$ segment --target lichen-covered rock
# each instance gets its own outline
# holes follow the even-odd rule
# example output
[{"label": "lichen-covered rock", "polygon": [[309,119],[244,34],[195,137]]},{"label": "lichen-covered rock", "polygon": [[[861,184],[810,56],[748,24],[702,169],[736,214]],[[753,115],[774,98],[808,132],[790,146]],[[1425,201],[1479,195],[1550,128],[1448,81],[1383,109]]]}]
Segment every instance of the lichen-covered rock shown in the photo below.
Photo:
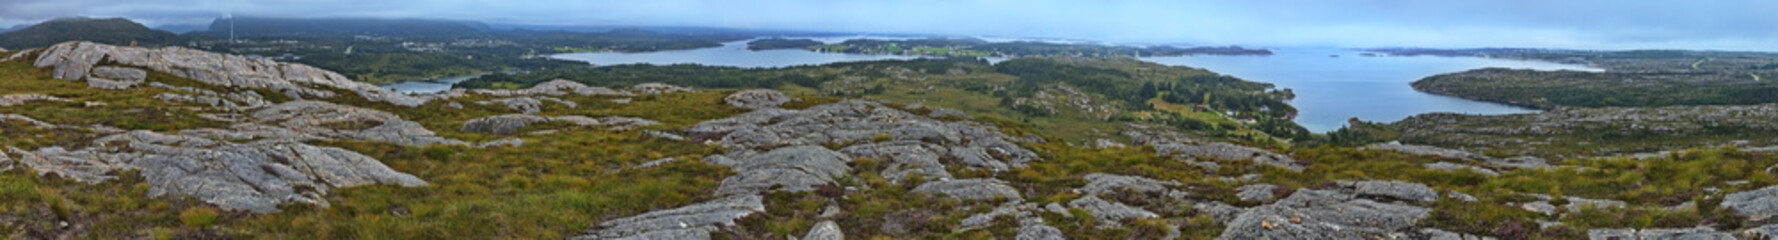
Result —
[{"label": "lichen-covered rock", "polygon": [[57,79],[72,80],[86,80],[101,63],[121,65],[161,72],[218,86],[269,89],[298,97],[331,98],[338,94],[320,87],[346,90],[372,101],[386,102],[401,106],[419,106],[430,99],[406,95],[369,84],[355,81],[336,73],[305,65],[208,52],[178,47],[150,48],[117,46],[80,41],[52,45],[38,51],[38,58],[33,62],[36,67],[53,67],[52,76]]},{"label": "lichen-covered rock", "polygon": [[1299,189],[1293,194],[1272,204],[1256,207],[1248,210],[1229,223],[1219,239],[1357,239],[1378,238],[1394,234],[1405,234],[1421,220],[1431,215],[1429,209],[1412,205],[1384,203],[1358,197],[1354,193],[1330,190]]},{"label": "lichen-covered rock", "polygon": [[551,118],[525,114],[508,114],[478,118],[467,121],[459,131],[466,132],[477,133],[508,134],[515,134],[519,130],[529,125],[542,122],[551,121]]},{"label": "lichen-covered rock", "polygon": [[1025,162],[1038,160],[1037,154],[1012,142],[1010,137],[1000,132],[993,126],[971,121],[945,122],[884,106],[880,103],[860,101],[843,101],[811,107],[804,110],[762,109],[728,118],[699,123],[687,131],[693,136],[702,136],[714,143],[736,149],[749,149],[760,150],[794,145],[847,144],[894,141],[916,141],[945,147],[944,157],[956,159],[965,167],[1001,170],[1023,166]]},{"label": "lichen-covered rock", "polygon": [[630,90],[637,93],[646,94],[656,94],[680,92],[695,92],[692,89],[683,87],[660,83],[642,83],[630,87]]},{"label": "lichen-covered rock", "polygon": [[1492,237],[1482,236],[1460,233],[1451,232],[1439,229],[1427,228],[1414,233],[1407,233],[1405,239],[1441,240],[1495,240],[1496,238]]},{"label": "lichen-covered rock", "polygon": [[249,114],[255,119],[270,123],[299,132],[330,138],[380,141],[412,146],[438,144],[457,145],[469,145],[466,142],[439,137],[433,132],[414,122],[404,120],[393,114],[376,110],[316,101],[292,101],[271,106]]},{"label": "lichen-covered rock", "polygon": [[473,102],[479,105],[500,104],[525,114],[537,113],[541,110],[543,102],[537,98],[533,97],[513,97],[509,98],[505,98]]},{"label": "lichen-covered rock", "polygon": [[1160,193],[1177,198],[1181,198],[1185,197],[1186,193],[1171,189],[1183,185],[1177,182],[1156,180],[1137,176],[1133,176],[1098,173],[1084,175],[1083,179],[1089,182],[1078,189],[1082,194],[1093,195],[1111,194],[1118,190],[1124,190],[1142,193]]},{"label": "lichen-covered rock", "polygon": [[927,182],[915,188],[910,192],[937,194],[969,200],[984,200],[1007,199],[1015,200],[1022,199],[1022,195],[1003,181],[995,179],[958,179]]},{"label": "lichen-covered rock", "polygon": [[1721,203],[1721,206],[1731,209],[1737,214],[1750,220],[1756,222],[1766,220],[1778,215],[1778,186],[1771,186],[1764,188],[1728,194]]},{"label": "lichen-covered rock", "polygon": [[1606,240],[1617,239],[1637,239],[1660,240],[1732,240],[1736,239],[1732,234],[1720,232],[1714,230],[1706,227],[1697,227],[1693,228],[1661,229],[1593,229],[1588,231],[1588,235],[1590,239]]},{"label": "lichen-covered rock", "polygon": [[72,102],[72,101],[65,99],[47,95],[39,94],[9,94],[7,95],[0,95],[0,107],[6,107],[22,105],[30,102],[37,101],[68,102]]},{"label": "lichen-covered rock", "polygon": [[72,151],[54,147],[29,152],[12,149],[22,156],[18,161],[43,174],[53,174],[87,183],[95,183],[115,178],[109,174],[119,170],[136,170],[149,184],[151,197],[170,195],[190,196],[227,210],[241,210],[261,213],[278,211],[279,204],[306,203],[326,206],[325,194],[331,189],[374,184],[390,184],[404,186],[423,186],[428,184],[413,176],[390,169],[374,159],[345,149],[313,146],[283,139],[273,139],[236,143],[191,136],[162,134],[146,131],[135,131],[96,139],[96,146],[128,146],[124,148],[94,147]]},{"label": "lichen-covered rock", "polygon": [[773,191],[805,192],[814,190],[814,186],[832,184],[836,178],[848,175],[852,169],[847,165],[851,158],[820,146],[795,146],[776,149],[763,153],[745,153],[731,158],[736,160],[729,164],[737,174],[723,180],[717,192],[721,194],[740,194]]},{"label": "lichen-covered rock", "polygon": [[1742,233],[1747,239],[1778,239],[1778,224],[1769,224],[1744,230]]},{"label": "lichen-covered rock", "polygon": [[1243,146],[1220,142],[1199,144],[1169,143],[1156,145],[1152,145],[1156,150],[1157,154],[1164,156],[1194,157],[1230,160],[1249,160],[1257,163],[1279,167],[1292,171],[1301,171],[1305,169],[1291,157],[1257,148]]},{"label": "lichen-covered rock", "polygon": [[101,66],[93,69],[90,76],[85,79],[88,83],[90,87],[105,89],[127,89],[142,83],[146,79],[147,73],[141,69],[122,67]]},{"label": "lichen-covered rock", "polygon": [[1429,202],[1436,201],[1439,197],[1438,192],[1422,184],[1396,181],[1363,181],[1355,183],[1356,192],[1359,196],[1368,197],[1380,197],[1405,201],[1420,202]]},{"label": "lichen-covered rock", "polygon": [[927,179],[948,179],[952,177],[940,160],[940,156],[948,153],[949,149],[941,146],[915,141],[893,141],[887,142],[854,145],[842,149],[839,151],[855,158],[874,158],[888,160],[888,166],[880,173],[884,177],[898,183],[912,176],[917,175]]},{"label": "lichen-covered rock", "polygon": [[614,90],[602,87],[592,87],[576,82],[559,79],[556,79],[540,83],[529,88],[517,90],[491,89],[481,89],[471,90],[475,93],[498,96],[542,95],[552,95],[557,96],[573,94],[575,95],[592,96],[602,95],[613,96],[628,96],[633,94]]},{"label": "lichen-covered rock", "polygon": [[1455,171],[1462,171],[1466,170],[1475,172],[1490,176],[1497,176],[1501,173],[1491,169],[1470,165],[1458,164],[1446,162],[1438,162],[1436,163],[1430,163],[1423,165],[1425,168],[1434,170]]},{"label": "lichen-covered rock", "polygon": [[763,89],[751,89],[738,91],[724,98],[725,103],[732,106],[751,109],[772,108],[776,108],[787,102],[800,100],[789,96],[781,92],[775,90]]},{"label": "lichen-covered rock", "polygon": [[1067,239],[1061,230],[1051,226],[1039,224],[1033,224],[1031,225],[1025,225],[1019,228],[1018,234],[1013,238],[1016,240],[1065,240]]},{"label": "lichen-covered rock", "polygon": [[1086,211],[1096,219],[1101,222],[1110,223],[1117,223],[1127,219],[1144,218],[1156,218],[1160,217],[1158,214],[1139,208],[1116,202],[1107,201],[1094,196],[1085,196],[1069,202],[1068,206],[1074,208],[1078,208]]},{"label": "lichen-covered rock", "polygon": [[807,234],[805,234],[802,240],[845,240],[844,233],[840,230],[838,224],[830,220],[828,221],[823,221],[813,226]]},{"label": "lichen-covered rock", "polygon": [[1280,187],[1270,184],[1255,184],[1253,185],[1248,185],[1237,188],[1236,197],[1243,201],[1259,202],[1268,201],[1274,198],[1274,192]]},{"label": "lichen-covered rock", "polygon": [[757,195],[745,194],[722,198],[679,208],[655,211],[634,216],[611,220],[599,223],[591,229],[571,238],[576,240],[611,239],[709,239],[709,233],[723,227],[735,226],[737,220],[753,214],[765,212],[761,197]]},{"label": "lichen-covered rock", "polygon": [[524,145],[524,140],[517,138],[505,138],[497,140],[491,141],[476,144],[475,146],[480,148],[499,147],[520,147]]}]

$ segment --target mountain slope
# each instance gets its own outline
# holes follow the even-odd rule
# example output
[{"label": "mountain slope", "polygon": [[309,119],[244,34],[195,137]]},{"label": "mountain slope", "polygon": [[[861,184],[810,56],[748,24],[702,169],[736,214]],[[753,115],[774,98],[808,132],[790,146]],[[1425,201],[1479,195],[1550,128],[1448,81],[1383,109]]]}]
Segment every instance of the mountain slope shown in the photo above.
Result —
[{"label": "mountain slope", "polygon": [[224,37],[230,36],[231,32],[237,37],[249,37],[308,36],[339,36],[350,37],[356,35],[364,35],[390,37],[453,37],[480,34],[489,28],[483,24],[475,22],[421,19],[374,19],[328,18],[311,19],[289,18],[235,17],[231,18],[217,18],[210,23],[207,33],[213,36]]},{"label": "mountain slope", "polygon": [[87,18],[62,18],[48,21],[13,31],[0,34],[0,47],[11,49],[39,48],[67,41],[86,41],[122,45],[137,44],[151,46],[178,45],[185,41],[183,37],[164,31],[154,30],[129,20],[120,18],[99,19]]}]

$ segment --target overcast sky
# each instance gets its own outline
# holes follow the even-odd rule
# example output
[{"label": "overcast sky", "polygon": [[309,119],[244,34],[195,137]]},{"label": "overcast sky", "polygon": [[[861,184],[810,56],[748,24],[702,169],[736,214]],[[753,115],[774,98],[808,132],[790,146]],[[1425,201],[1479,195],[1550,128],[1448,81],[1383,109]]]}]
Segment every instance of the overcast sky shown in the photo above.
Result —
[{"label": "overcast sky", "polygon": [[0,27],[66,16],[127,17],[149,24],[205,24],[219,16],[424,18],[477,20],[494,23],[569,25],[641,25],[733,27],[737,28],[985,35],[1058,38],[1141,43],[1182,43],[1212,45],[1377,47],[1382,46],[1462,47],[1543,47],[1596,49],[1661,48],[1778,51],[1778,1],[1741,0],[1650,1],[1646,0],[1416,0],[1239,0],[1217,1],[1177,0],[1134,1],[978,0],[906,0],[890,1],[838,0],[554,0],[550,1],[476,0],[385,1],[369,0],[0,0]]}]

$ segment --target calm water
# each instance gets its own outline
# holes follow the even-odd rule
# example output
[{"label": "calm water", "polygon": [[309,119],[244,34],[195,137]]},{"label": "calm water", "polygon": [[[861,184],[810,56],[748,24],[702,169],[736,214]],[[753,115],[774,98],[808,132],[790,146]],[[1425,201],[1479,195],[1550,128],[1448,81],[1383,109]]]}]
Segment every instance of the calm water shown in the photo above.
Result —
[{"label": "calm water", "polygon": [[1429,94],[1412,89],[1411,82],[1433,75],[1487,67],[1495,67],[1549,70],[1574,70],[1599,71],[1590,67],[1542,62],[1464,57],[1362,57],[1359,52],[1340,49],[1299,48],[1274,49],[1275,56],[1217,56],[1151,57],[1143,60],[1169,65],[1198,67],[1252,81],[1273,83],[1279,87],[1292,89],[1298,97],[1290,103],[1301,111],[1296,122],[1315,132],[1333,131],[1345,125],[1347,119],[1355,117],[1363,120],[1392,122],[1417,114],[1435,112],[1448,112],[1482,114],[1504,114],[1536,112],[1532,109]]},{"label": "calm water", "polygon": [[[1143,59],[1161,64],[1198,67],[1252,81],[1275,83],[1280,88],[1292,88],[1298,97],[1290,103],[1301,111],[1296,121],[1312,131],[1323,132],[1335,130],[1345,125],[1347,119],[1354,117],[1369,121],[1396,121],[1412,115],[1433,112],[1449,112],[1483,114],[1503,114],[1536,112],[1532,109],[1428,94],[1413,90],[1409,83],[1431,75],[1488,67],[1525,68],[1543,70],[1598,70],[1582,66],[1542,62],[1464,57],[1364,57],[1354,51],[1330,48],[1277,48],[1273,56],[1216,56],[1152,57]],[[661,65],[687,63],[722,66],[749,67],[781,67],[855,61],[917,58],[910,56],[828,53],[821,53],[795,49],[752,51],[746,49],[746,41],[726,42],[720,47],[685,50],[638,53],[616,53],[606,52],[558,54],[552,58],[585,62],[596,65],[609,65],[641,63]],[[476,76],[455,77],[389,84],[383,87],[409,93],[429,93],[447,90],[454,84]],[[810,39],[831,43],[862,37],[830,37]],[[992,63],[1005,59],[991,58]]]},{"label": "calm water", "polygon": [[[612,65],[642,63],[660,65],[687,63],[720,66],[749,67],[782,67],[802,65],[811,65],[840,62],[894,59],[911,59],[916,57],[906,56],[830,53],[823,53],[797,49],[783,49],[756,51],[746,50],[747,42],[751,40],[724,43],[721,47],[684,50],[635,53],[599,52],[559,54],[551,58],[585,62],[595,65]],[[851,38],[815,38],[816,40],[826,42],[836,42]]]}]

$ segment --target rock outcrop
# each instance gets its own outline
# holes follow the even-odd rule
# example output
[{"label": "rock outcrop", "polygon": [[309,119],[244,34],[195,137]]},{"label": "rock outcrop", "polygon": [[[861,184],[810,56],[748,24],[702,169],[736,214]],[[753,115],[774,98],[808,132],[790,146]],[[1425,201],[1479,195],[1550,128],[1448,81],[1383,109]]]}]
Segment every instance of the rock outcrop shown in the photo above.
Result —
[{"label": "rock outcrop", "polygon": [[761,197],[757,195],[738,195],[673,209],[663,210],[602,222],[593,228],[571,239],[581,240],[606,239],[710,239],[709,233],[723,227],[736,225],[736,220],[747,216],[765,211]]},{"label": "rock outcrop", "polygon": [[[1497,158],[1455,149],[1449,149],[1432,146],[1405,144],[1398,142],[1369,144],[1363,149],[1385,150],[1417,155],[1423,155],[1475,162],[1482,162],[1510,169],[1515,168],[1544,168],[1549,166],[1544,159],[1532,156],[1526,156],[1506,158]],[[1493,172],[1491,169],[1483,173]],[[1487,170],[1485,167],[1477,170]]]},{"label": "rock outcrop", "polygon": [[1038,160],[1036,153],[1014,144],[1011,137],[999,132],[995,127],[971,121],[944,122],[884,106],[879,103],[860,101],[845,101],[812,107],[802,110],[766,109],[698,124],[688,130],[692,134],[733,149],[748,149],[761,150],[794,145],[846,144],[899,141],[916,141],[942,147],[942,156],[958,160],[954,163],[967,167],[1000,170],[1023,166],[1025,162]]},{"label": "rock outcrop", "polygon": [[[1258,164],[1269,165],[1292,171],[1301,171],[1305,168],[1289,156],[1272,152],[1262,149],[1237,145],[1221,142],[1209,142],[1167,130],[1167,127],[1158,127],[1132,124],[1122,133],[1134,139],[1136,143],[1153,147],[1157,155],[1170,157],[1186,161],[1211,160],[1230,160],[1251,161]],[[1214,166],[1213,162],[1208,166]]]},{"label": "rock outcrop", "polygon": [[1717,231],[1706,227],[1697,227],[1693,228],[1661,229],[1593,229],[1588,231],[1588,235],[1590,239],[1599,239],[1603,240],[1614,239],[1640,239],[1663,240],[1732,240],[1737,239],[1731,234]]},{"label": "rock outcrop", "polygon": [[118,83],[94,84],[104,86],[121,86],[122,81],[111,77],[135,75],[127,70],[108,69],[99,64],[112,64],[136,67],[169,74],[217,86],[268,89],[298,98],[331,98],[340,94],[330,89],[344,90],[370,100],[385,102],[401,106],[417,106],[425,103],[429,99],[410,96],[365,83],[354,81],[336,73],[301,64],[283,63],[270,60],[207,52],[179,47],[151,48],[117,46],[81,41],[58,44],[36,51],[38,57],[34,62],[35,67],[53,67],[52,76],[57,79],[72,80],[87,80],[97,75],[95,69],[106,76],[99,78]]},{"label": "rock outcrop", "polygon": [[1739,215],[1755,222],[1766,220],[1778,215],[1778,186],[1772,186],[1764,188],[1728,194],[1722,201],[1720,206],[1730,209]]},{"label": "rock outcrop", "polygon": [[991,200],[1002,199],[1019,200],[1023,197],[1017,190],[1009,186],[1003,181],[992,179],[958,179],[929,182],[922,184],[910,192],[935,194],[969,200]]},{"label": "rock outcrop", "polygon": [[38,94],[10,94],[6,95],[0,95],[0,107],[7,107],[23,105],[32,102],[38,101],[61,102],[73,102],[69,100],[53,96]]},{"label": "rock outcrop", "polygon": [[836,179],[850,174],[852,169],[847,165],[853,160],[847,156],[820,146],[795,146],[776,149],[763,153],[745,153],[732,157],[733,161],[716,161],[734,169],[737,174],[723,180],[717,192],[723,194],[734,194],[757,193],[768,191],[781,191],[800,192],[813,191],[815,186],[833,184]]},{"label": "rock outcrop", "polygon": [[1363,197],[1383,198],[1415,202],[1429,202],[1436,201],[1439,197],[1437,192],[1423,184],[1394,181],[1361,181],[1353,184],[1356,194]]},{"label": "rock outcrop", "polygon": [[1430,216],[1431,211],[1424,207],[1403,203],[1391,203],[1398,198],[1375,198],[1357,193],[1355,188],[1343,187],[1338,189],[1326,190],[1300,189],[1289,196],[1274,203],[1252,208],[1241,214],[1229,223],[1219,239],[1364,239],[1418,232],[1413,229],[1420,220]]},{"label": "rock outcrop", "polygon": [[800,100],[789,96],[781,92],[775,90],[763,89],[751,89],[738,91],[724,98],[725,103],[732,106],[751,109],[776,108],[787,102]]},{"label": "rock outcrop", "polygon": [[433,132],[414,122],[403,120],[397,115],[376,110],[316,101],[293,101],[271,106],[251,113],[251,117],[260,121],[271,123],[297,132],[331,138],[380,141],[413,146],[436,144],[459,145],[469,145],[465,142],[439,137]]},{"label": "rock outcrop", "polygon": [[339,148],[313,146],[285,139],[272,139],[238,143],[185,135],[171,135],[145,131],[133,131],[99,138],[92,147],[71,151],[56,147],[27,151],[11,149],[22,157],[17,161],[45,175],[55,175],[83,182],[96,183],[114,178],[111,173],[121,170],[138,170],[149,183],[151,196],[176,195],[191,196],[224,209],[257,212],[276,212],[280,204],[305,203],[327,206],[324,196],[330,189],[375,184],[390,184],[404,186],[423,186],[428,184],[413,176],[392,170],[372,158]]},{"label": "rock outcrop", "polygon": [[837,223],[832,220],[819,222],[813,227],[810,230],[801,240],[845,240],[844,234],[840,229]]}]

